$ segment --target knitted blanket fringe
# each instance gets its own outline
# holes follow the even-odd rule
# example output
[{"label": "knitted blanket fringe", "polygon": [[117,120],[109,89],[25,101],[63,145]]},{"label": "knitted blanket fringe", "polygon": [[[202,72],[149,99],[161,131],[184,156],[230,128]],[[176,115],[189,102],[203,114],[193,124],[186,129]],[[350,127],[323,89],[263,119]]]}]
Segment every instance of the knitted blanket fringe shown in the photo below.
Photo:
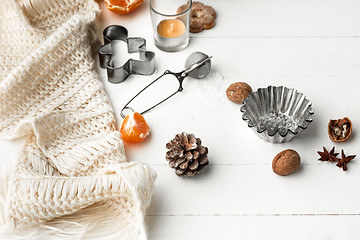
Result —
[{"label": "knitted blanket fringe", "polygon": [[26,143],[17,161],[1,168],[0,183],[0,231],[14,234],[19,239],[60,239],[88,239],[96,237],[103,239],[147,239],[144,221],[145,212],[150,203],[156,174],[147,164],[127,162],[123,144],[117,130],[113,111],[94,66],[94,62],[91,56],[98,41],[95,36],[95,28],[94,21],[99,8],[93,0],[14,0],[0,2],[0,14],[4,16],[0,22],[0,31],[7,33],[0,40],[0,138],[8,139],[26,138]]},{"label": "knitted blanket fringe", "polygon": [[[72,214],[59,217],[37,224],[35,228],[24,228],[16,229],[14,221],[10,221],[5,217],[9,206],[7,199],[9,199],[10,188],[14,175],[14,166],[9,165],[2,168],[0,179],[1,184],[0,189],[0,227],[0,232],[12,233],[15,238],[20,239],[49,239],[49,235],[53,239],[83,239],[100,238],[105,240],[112,239],[126,240],[129,239],[147,239],[144,221],[144,212],[140,205],[135,210],[127,209],[132,212],[132,216],[118,208],[118,200],[108,201],[99,201]],[[151,182],[155,180],[150,178],[152,175],[143,171],[148,171],[151,173],[152,169],[138,167],[132,169],[131,175],[140,176],[146,174],[150,177],[147,181]],[[93,184],[90,178],[82,185],[89,185]],[[121,169],[107,169],[107,171],[119,171],[121,174]],[[134,163],[135,166],[140,164]]]},{"label": "knitted blanket fringe", "polygon": [[[9,189],[13,174],[11,165],[3,168],[0,176],[0,180],[2,184],[0,188],[0,226],[1,224],[0,232],[11,233],[17,239],[49,239],[49,235],[53,239],[83,239],[100,238],[105,240],[112,239],[126,240],[129,239],[146,239],[146,229],[141,229],[140,234],[134,226],[136,222],[129,222],[128,216],[117,209],[116,202],[100,201],[71,215],[67,215],[38,224],[36,228],[18,229],[14,229],[14,224],[6,221],[5,214],[7,206],[6,201]],[[136,219],[138,225],[144,227],[144,213],[140,208],[134,214],[131,219]],[[148,180],[153,182],[153,179]]]}]

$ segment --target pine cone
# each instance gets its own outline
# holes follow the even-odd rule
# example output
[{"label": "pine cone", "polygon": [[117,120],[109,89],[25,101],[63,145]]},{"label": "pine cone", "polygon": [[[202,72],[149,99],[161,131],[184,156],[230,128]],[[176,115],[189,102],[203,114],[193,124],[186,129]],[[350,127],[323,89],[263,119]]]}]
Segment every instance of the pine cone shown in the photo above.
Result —
[{"label": "pine cone", "polygon": [[175,168],[175,173],[179,176],[187,176],[185,177],[193,176],[202,171],[205,166],[208,165],[208,158],[207,156],[208,152],[208,148],[201,145],[201,141],[199,138],[195,138],[195,134],[188,134],[184,132],[176,135],[176,137],[166,144],[166,148],[170,150],[166,154],[166,160],[169,161],[169,165],[171,168]]}]

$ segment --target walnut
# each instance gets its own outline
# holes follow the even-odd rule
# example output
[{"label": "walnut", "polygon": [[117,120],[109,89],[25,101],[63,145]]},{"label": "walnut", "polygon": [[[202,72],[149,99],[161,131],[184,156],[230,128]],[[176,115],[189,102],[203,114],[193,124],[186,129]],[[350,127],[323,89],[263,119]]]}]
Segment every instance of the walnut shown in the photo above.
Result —
[{"label": "walnut", "polygon": [[252,91],[252,89],[247,83],[241,82],[238,82],[231,84],[226,91],[227,96],[229,100],[233,102],[238,104],[242,104],[243,102],[248,96]]},{"label": "walnut", "polygon": [[330,120],[328,126],[328,133],[331,140],[335,142],[342,142],[348,139],[352,132],[352,124],[351,120],[347,117],[344,117],[343,119],[334,120]]},{"label": "walnut", "polygon": [[294,172],[299,168],[300,164],[300,158],[299,154],[295,151],[291,149],[287,149],[277,154],[273,160],[272,164],[273,172],[279,175],[282,176],[288,175]]}]

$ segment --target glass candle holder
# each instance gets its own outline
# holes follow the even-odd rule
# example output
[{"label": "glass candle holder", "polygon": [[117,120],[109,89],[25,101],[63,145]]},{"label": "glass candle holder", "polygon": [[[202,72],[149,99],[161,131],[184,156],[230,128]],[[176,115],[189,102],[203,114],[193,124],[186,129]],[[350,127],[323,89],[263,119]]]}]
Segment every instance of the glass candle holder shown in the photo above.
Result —
[{"label": "glass candle holder", "polygon": [[[191,11],[192,1],[190,0],[150,0],[150,11],[151,15],[154,39],[155,45],[161,50],[170,52],[177,51],[184,49],[189,43],[189,24]],[[179,8],[181,12],[177,12]]]}]

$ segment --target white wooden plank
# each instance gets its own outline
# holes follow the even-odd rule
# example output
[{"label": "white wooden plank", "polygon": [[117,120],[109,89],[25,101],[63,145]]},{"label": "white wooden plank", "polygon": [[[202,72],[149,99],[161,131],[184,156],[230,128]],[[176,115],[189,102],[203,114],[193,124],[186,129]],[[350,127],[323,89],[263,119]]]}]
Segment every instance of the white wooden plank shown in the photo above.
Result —
[{"label": "white wooden plank", "polygon": [[326,36],[359,36],[360,31],[359,29],[360,23],[355,23],[359,17],[356,8],[360,7],[359,1],[330,1],[318,0],[314,1],[294,0],[280,0],[275,1],[261,0],[246,0],[238,1],[228,0],[226,1],[208,1],[209,4],[214,6],[219,15],[217,20],[216,31],[207,31],[200,35],[194,36],[205,36],[252,37],[271,37],[278,36],[282,37],[291,36],[299,37]]},{"label": "white wooden plank", "polygon": [[332,239],[354,239],[359,236],[360,232],[358,226],[359,216],[297,216],[293,217],[287,216],[197,216],[178,216],[174,217],[170,216],[147,216],[146,219],[148,226],[149,239],[162,239],[181,240],[185,239],[194,240],[213,240],[224,239],[228,240],[237,239],[245,239],[249,240],[256,239],[298,240],[309,239],[315,240]]},{"label": "white wooden plank", "polygon": [[324,214],[360,214],[360,193],[359,189],[360,179],[357,174],[360,170],[360,164],[348,164],[348,171],[344,172],[333,164],[321,165],[302,165],[297,172],[285,177],[278,176],[272,172],[271,165],[256,165],[234,166],[211,165],[199,176],[192,178],[181,178],[175,175],[174,170],[166,166],[153,166],[158,174],[155,192],[152,203],[147,213],[151,216],[194,215],[239,215],[243,216],[262,215]]},{"label": "white wooden plank", "polygon": [[[360,235],[358,227],[359,216],[262,216],[147,216],[145,219],[147,226],[149,239],[162,239],[181,240],[185,239],[192,240],[212,240],[225,239],[229,240],[236,239],[245,239],[249,240],[254,239],[302,240],[305,239],[320,240],[325,239],[352,239]],[[0,233],[0,239],[16,239],[8,235]]]},{"label": "white wooden plank", "polygon": [[[352,37],[360,35],[360,23],[358,20],[358,9],[360,9],[360,2],[356,0],[340,1],[342,0],[313,0],[309,1],[301,0],[275,0],[271,1],[265,0],[225,0],[219,1],[203,0],[203,2],[214,7],[217,12],[216,26],[212,30],[192,35],[195,37],[288,37],[332,37],[341,36]],[[145,1],[137,10],[127,15],[118,15],[107,10],[104,3],[100,0],[100,5],[104,12],[100,15],[101,29],[111,24],[115,24],[126,25],[129,31],[130,36],[152,37],[152,29],[149,8],[149,2]]]},{"label": "white wooden plank", "polygon": [[[121,94],[117,94],[118,98],[123,98],[136,92],[142,86],[138,82],[148,83],[167,69],[174,71],[182,71],[186,59],[193,51],[202,51],[212,56],[213,70],[226,80],[239,78],[258,77],[263,77],[262,81],[266,84],[268,77],[289,77],[288,82],[292,81],[291,77],[304,77],[311,76],[318,77],[337,76],[342,79],[360,75],[360,61],[358,57],[360,54],[360,48],[357,39],[231,39],[225,38],[213,39],[206,39],[206,44],[200,39],[193,39],[189,47],[180,52],[174,53],[168,53],[157,50],[154,46],[149,49],[156,52],[156,73],[151,77],[137,76],[133,76],[126,81],[118,85],[108,84],[105,86],[120,92],[124,87],[127,91]],[[104,70],[100,72],[104,75]]]}]

